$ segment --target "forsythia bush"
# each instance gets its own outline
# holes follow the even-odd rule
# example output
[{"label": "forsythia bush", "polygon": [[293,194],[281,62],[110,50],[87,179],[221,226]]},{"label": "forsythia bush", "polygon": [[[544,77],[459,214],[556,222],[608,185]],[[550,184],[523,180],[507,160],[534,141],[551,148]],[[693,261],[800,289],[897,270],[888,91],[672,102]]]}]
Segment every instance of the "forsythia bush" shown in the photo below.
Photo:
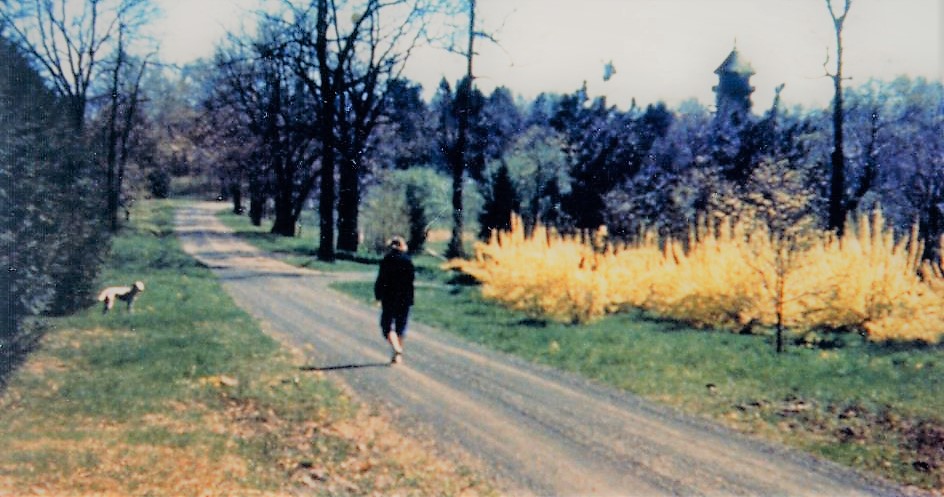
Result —
[{"label": "forsythia bush", "polygon": [[579,237],[563,236],[540,225],[527,237],[520,219],[515,219],[511,232],[496,233],[488,243],[478,243],[472,260],[453,260],[447,266],[465,272],[482,283],[482,295],[534,316],[569,322],[586,322],[629,307],[641,308],[698,326],[739,329],[755,325],[770,327],[779,321],[789,329],[804,330],[825,327],[861,330],[874,340],[919,340],[936,344],[944,333],[944,274],[920,260],[921,246],[915,235],[896,242],[891,229],[885,226],[880,212],[870,218],[864,216],[850,226],[841,240],[825,233],[806,238],[801,243],[772,236],[766,229],[741,225],[697,229],[686,243],[649,236],[634,245],[613,246],[605,243],[603,230],[582,241]]}]

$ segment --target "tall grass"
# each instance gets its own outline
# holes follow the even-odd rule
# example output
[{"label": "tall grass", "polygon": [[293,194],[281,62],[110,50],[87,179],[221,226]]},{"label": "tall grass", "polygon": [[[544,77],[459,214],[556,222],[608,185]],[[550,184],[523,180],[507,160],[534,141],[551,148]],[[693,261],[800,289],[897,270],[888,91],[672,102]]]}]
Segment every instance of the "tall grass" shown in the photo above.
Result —
[{"label": "tall grass", "polygon": [[639,308],[696,326],[748,330],[784,325],[796,331],[835,329],[859,331],[875,341],[896,340],[937,343],[944,332],[944,280],[939,269],[920,261],[921,244],[915,235],[897,240],[879,212],[852,222],[841,239],[822,232],[805,238],[802,244],[788,244],[762,227],[738,223],[699,227],[686,242],[648,235],[633,245],[606,244],[603,230],[588,237],[564,236],[539,225],[529,236],[518,218],[509,232],[496,233],[488,243],[477,243],[473,260],[455,260],[448,264],[480,280],[482,295],[532,315],[568,322],[586,322],[629,308]]}]

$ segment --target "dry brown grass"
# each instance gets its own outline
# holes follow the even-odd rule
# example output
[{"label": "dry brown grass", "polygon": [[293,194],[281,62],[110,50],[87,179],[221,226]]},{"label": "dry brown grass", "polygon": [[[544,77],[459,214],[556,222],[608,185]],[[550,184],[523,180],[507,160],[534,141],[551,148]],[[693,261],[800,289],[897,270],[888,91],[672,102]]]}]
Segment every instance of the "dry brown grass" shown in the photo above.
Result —
[{"label": "dry brown grass", "polygon": [[[42,348],[23,365],[0,400],[0,443],[6,446],[0,453],[0,496],[207,496],[390,495],[442,495],[473,496],[492,494],[489,486],[460,465],[435,455],[431,448],[396,431],[388,419],[363,407],[339,413],[328,407],[296,406],[311,412],[300,412],[278,396],[322,379],[313,375],[299,377],[288,353],[274,359],[278,366],[238,385],[200,380],[192,381],[185,396],[162,403],[159,408],[124,420],[72,413],[57,392],[67,376],[80,374],[81,354],[65,360],[59,353],[113,340],[124,333],[99,330],[61,330],[47,336]],[[261,388],[266,394],[252,394]]]}]

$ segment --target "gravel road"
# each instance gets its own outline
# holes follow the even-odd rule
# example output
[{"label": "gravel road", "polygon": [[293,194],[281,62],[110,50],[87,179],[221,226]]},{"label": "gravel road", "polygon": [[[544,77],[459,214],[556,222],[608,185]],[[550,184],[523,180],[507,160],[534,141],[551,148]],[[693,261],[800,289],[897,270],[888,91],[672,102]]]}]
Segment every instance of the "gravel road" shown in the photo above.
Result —
[{"label": "gravel road", "polygon": [[623,392],[487,350],[430,327],[412,322],[403,365],[388,366],[389,351],[377,328],[378,310],[328,288],[333,280],[358,276],[320,273],[293,267],[268,257],[234,236],[213,215],[226,205],[215,203],[196,203],[181,209],[177,216],[178,233],[185,249],[214,270],[227,290],[240,305],[260,321],[264,329],[306,352],[308,369],[318,370],[344,385],[361,402],[389,413],[399,426],[409,426],[414,435],[430,439],[444,454],[463,458],[495,482],[505,495],[616,496],[855,496],[906,495],[904,489],[868,481],[850,470],[780,447],[757,442]]}]

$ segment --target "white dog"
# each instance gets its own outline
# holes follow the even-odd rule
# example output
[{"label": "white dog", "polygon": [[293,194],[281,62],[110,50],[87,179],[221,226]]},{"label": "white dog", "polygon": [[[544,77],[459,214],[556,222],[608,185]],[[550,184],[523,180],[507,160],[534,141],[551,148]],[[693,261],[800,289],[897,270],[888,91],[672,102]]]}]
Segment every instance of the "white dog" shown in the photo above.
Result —
[{"label": "white dog", "polygon": [[144,283],[141,281],[136,281],[132,286],[123,286],[109,287],[102,290],[98,297],[98,301],[103,301],[103,314],[107,313],[113,306],[116,300],[121,300],[127,302],[127,308],[130,313],[133,309],[133,304],[138,294],[144,291]]}]

